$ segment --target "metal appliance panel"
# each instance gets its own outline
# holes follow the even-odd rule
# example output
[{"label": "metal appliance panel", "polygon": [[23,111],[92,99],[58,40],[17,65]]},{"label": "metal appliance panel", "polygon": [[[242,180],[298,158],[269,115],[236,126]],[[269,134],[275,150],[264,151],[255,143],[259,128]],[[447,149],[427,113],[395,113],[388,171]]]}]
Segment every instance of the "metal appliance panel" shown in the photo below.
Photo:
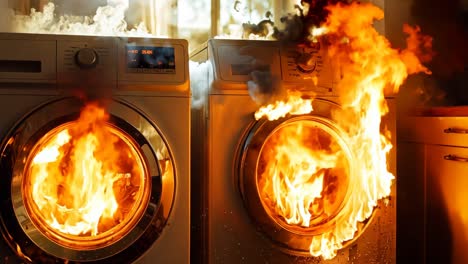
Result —
[{"label": "metal appliance panel", "polygon": [[[192,175],[204,184],[207,195],[194,196],[193,200],[199,200],[201,211],[192,214],[200,213],[202,223],[197,231],[202,233],[196,235],[209,241],[205,245],[201,245],[201,259],[209,263],[396,263],[396,182],[393,183],[388,204],[379,203],[379,207],[374,214],[373,219],[363,234],[352,244],[346,248],[338,251],[337,257],[326,262],[318,258],[306,258],[289,255],[274,247],[270,241],[257,229],[247,213],[236,181],[235,170],[236,151],[240,146],[242,137],[247,133],[247,129],[254,120],[253,114],[259,108],[248,94],[245,77],[240,79],[232,74],[232,70],[223,63],[223,57],[231,57],[220,51],[220,47],[231,45],[234,47],[255,46],[258,53],[274,51],[271,61],[275,63],[279,61],[280,65],[270,65],[272,69],[281,68],[281,85],[307,91],[322,99],[339,102],[334,86],[339,75],[322,53],[316,51],[313,55],[320,56],[322,71],[313,73],[318,79],[316,83],[313,79],[301,81],[297,67],[292,59],[291,49],[286,47],[279,48],[280,53],[268,48],[279,44],[265,41],[227,40],[214,39],[209,41],[205,47],[197,50],[193,55],[193,59],[208,58],[213,66],[213,80],[208,78],[207,93],[209,97],[208,102],[201,108],[195,111],[192,128],[199,128],[192,134],[197,137],[192,140],[192,149],[204,155],[207,166],[192,166]],[[396,114],[395,101],[390,94],[387,100],[390,112],[382,119],[382,127],[387,127],[392,135],[393,148],[390,153],[388,161],[389,170],[395,175],[396,171]]]},{"label": "metal appliance panel", "polygon": [[[189,188],[190,178],[189,162],[190,142],[190,96],[188,66],[188,44],[185,40],[157,39],[144,39],[132,38],[133,43],[145,43],[145,47],[157,47],[163,43],[166,47],[172,44],[176,47],[177,74],[159,78],[159,73],[136,73],[128,74],[126,69],[119,67],[126,64],[126,53],[118,51],[130,40],[126,38],[110,37],[16,34],[0,33],[0,46],[6,50],[14,50],[19,47],[18,55],[0,52],[0,60],[30,60],[41,61],[43,66],[37,76],[47,76],[38,78],[20,67],[14,79],[6,70],[2,70],[0,76],[0,103],[2,110],[0,121],[0,135],[3,139],[7,132],[25,115],[33,109],[54,99],[65,96],[75,95],[83,89],[91,93],[95,90],[95,94],[108,99],[116,99],[124,102],[135,109],[161,131],[173,155],[176,174],[175,187],[175,194],[172,207],[163,209],[169,216],[167,224],[158,238],[148,251],[139,258],[135,263],[152,263],[156,260],[160,260],[164,263],[190,263],[190,219],[189,215],[190,205],[190,192]],[[84,48],[93,49],[97,56],[96,64],[91,67],[81,67],[77,63],[76,54]],[[2,238],[0,242],[0,263],[23,263],[7,246]],[[119,76],[134,76],[127,79]],[[42,53],[36,52],[39,47]],[[32,45],[25,45],[20,43],[28,43]],[[84,84],[89,85],[83,88]]]},{"label": "metal appliance panel", "polygon": [[[254,119],[252,114],[256,111],[257,106],[248,95],[211,95],[209,100],[210,116],[208,123],[208,135],[209,139],[208,148],[208,167],[209,171],[208,178],[208,231],[209,239],[207,252],[209,263],[305,263],[395,263],[396,239],[396,198],[396,185],[394,181],[390,200],[388,205],[380,204],[371,223],[355,243],[340,251],[334,259],[327,261],[320,261],[320,259],[295,257],[286,254],[275,248],[267,238],[257,230],[246,211],[235,180],[234,169],[235,154],[245,130]],[[392,173],[396,172],[395,147],[390,154],[389,167]],[[390,131],[395,131],[395,118],[389,117],[384,124],[388,126]],[[393,115],[395,107],[394,99],[387,100],[392,115]],[[337,100],[332,97],[321,97],[330,100]]]}]

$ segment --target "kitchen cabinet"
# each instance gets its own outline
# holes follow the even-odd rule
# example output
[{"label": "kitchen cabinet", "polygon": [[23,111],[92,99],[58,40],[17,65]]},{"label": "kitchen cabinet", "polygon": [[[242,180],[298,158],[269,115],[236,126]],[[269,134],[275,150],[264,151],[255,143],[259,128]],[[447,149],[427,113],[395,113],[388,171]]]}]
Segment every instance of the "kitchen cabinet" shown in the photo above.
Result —
[{"label": "kitchen cabinet", "polygon": [[398,202],[397,237],[398,257],[401,262],[410,259],[412,263],[468,263],[468,117],[408,117],[400,123],[400,127],[398,131],[398,168],[397,172],[398,190],[397,198]]},{"label": "kitchen cabinet", "polygon": [[438,260],[434,263],[457,263],[464,264],[468,263],[468,148],[431,145],[426,146],[426,161],[427,219],[426,223],[427,253],[427,260]]}]

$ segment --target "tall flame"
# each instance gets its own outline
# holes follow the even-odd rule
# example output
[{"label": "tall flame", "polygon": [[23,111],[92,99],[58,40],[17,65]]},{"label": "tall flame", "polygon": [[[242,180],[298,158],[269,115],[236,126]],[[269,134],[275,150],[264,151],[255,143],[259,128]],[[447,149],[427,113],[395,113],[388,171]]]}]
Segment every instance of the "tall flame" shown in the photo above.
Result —
[{"label": "tall flame", "polygon": [[307,114],[313,111],[312,103],[312,99],[302,99],[300,92],[293,92],[289,91],[286,100],[277,101],[273,103],[262,107],[256,111],[255,115],[255,119],[258,120],[264,117],[271,121],[284,117],[288,114],[294,115]]},{"label": "tall flame", "polygon": [[260,161],[265,166],[261,166],[259,186],[263,200],[268,203],[270,208],[274,208],[274,215],[278,215],[288,224],[303,227],[310,227],[334,214],[337,207],[342,201],[345,188],[337,188],[339,183],[346,187],[346,175],[348,163],[340,146],[320,125],[311,121],[301,120],[282,127],[277,131],[265,142]]},{"label": "tall flame", "polygon": [[144,171],[141,163],[138,163],[138,156],[125,141],[107,124],[108,116],[104,109],[94,104],[90,104],[84,108],[79,119],[62,128],[58,126],[59,131],[39,141],[27,168],[25,193],[32,198],[33,204],[34,217],[39,217],[54,230],[69,235],[78,235],[95,236],[102,233],[123,222],[132,211],[134,205],[140,203],[142,178]]},{"label": "tall flame", "polygon": [[[329,55],[341,75],[337,85],[341,110],[334,111],[332,115],[343,132],[340,136],[345,142],[353,156],[352,171],[349,189],[352,193],[346,200],[333,226],[321,234],[313,237],[310,247],[310,255],[321,256],[325,259],[333,258],[346,241],[352,240],[358,230],[358,224],[369,218],[380,200],[390,195],[394,175],[388,171],[387,157],[392,147],[390,139],[392,135],[386,128],[381,128],[381,117],[389,112],[385,99],[385,93],[396,93],[408,75],[420,72],[431,73],[421,62],[430,59],[431,38],[420,36],[419,29],[405,26],[404,31],[410,35],[408,39],[408,48],[400,51],[392,48],[388,40],[374,29],[372,25],[374,20],[383,18],[383,11],[370,4],[353,3],[348,5],[339,5],[328,6],[329,16],[320,29],[310,29],[315,34],[325,34]],[[319,215],[314,205],[325,193],[326,184],[317,173],[333,166],[333,157],[341,152],[323,155],[319,152],[313,153],[305,149],[311,146],[304,142],[297,143],[293,133],[289,133],[286,140],[276,142],[276,157],[270,157],[265,166],[267,169],[261,177],[266,181],[265,176],[271,181],[266,189],[266,200],[275,199],[271,203],[277,213],[291,225],[306,227],[311,219]],[[287,144],[286,153],[280,150]],[[296,162],[300,163],[300,169],[296,170]],[[301,156],[296,155],[300,149]],[[316,39],[316,35],[308,39]],[[285,205],[285,197],[289,201]],[[309,171],[303,168],[314,169]]]}]

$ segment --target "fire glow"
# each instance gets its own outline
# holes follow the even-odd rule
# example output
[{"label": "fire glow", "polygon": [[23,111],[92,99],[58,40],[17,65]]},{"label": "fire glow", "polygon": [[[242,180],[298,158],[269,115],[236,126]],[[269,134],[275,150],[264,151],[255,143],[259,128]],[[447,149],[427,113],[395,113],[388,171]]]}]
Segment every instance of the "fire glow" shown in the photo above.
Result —
[{"label": "fire glow", "polygon": [[265,116],[268,120],[272,121],[284,117],[288,114],[294,115],[298,115],[310,113],[313,110],[312,105],[312,99],[303,99],[298,92],[289,92],[286,100],[284,101],[280,100],[262,107],[255,113],[255,118],[258,120]]},{"label": "fire glow", "polygon": [[94,104],[89,104],[83,110],[78,120],[66,123],[53,129],[41,139],[33,149],[25,168],[24,193],[26,197],[27,207],[37,221],[39,226],[46,224],[45,229],[64,235],[91,237],[97,236],[117,226],[123,229],[130,219],[139,219],[133,215],[143,202],[145,168],[138,151],[132,143],[125,138],[125,134],[119,131],[108,123],[108,115],[104,109]]},{"label": "fire glow", "polygon": [[[329,14],[322,30],[312,30],[325,34],[329,56],[340,71],[342,76],[337,85],[341,109],[332,113],[337,126],[344,131],[339,136],[343,139],[354,158],[350,165],[352,173],[348,188],[351,193],[344,202],[338,217],[332,227],[313,237],[310,244],[310,252],[312,256],[328,259],[334,258],[345,242],[353,239],[362,223],[372,215],[380,200],[390,195],[394,175],[388,171],[387,156],[392,148],[390,132],[385,127],[381,128],[381,118],[389,112],[385,99],[385,92],[396,93],[408,75],[420,72],[430,74],[429,70],[422,65],[420,59],[425,60],[418,48],[430,49],[432,39],[419,35],[419,29],[405,26],[404,30],[409,36],[407,40],[407,49],[400,51],[392,48],[388,40],[374,29],[372,25],[374,20],[383,19],[383,11],[370,4],[353,3],[348,5],[339,4],[327,7]],[[277,215],[289,224],[301,227],[307,227],[324,211],[317,209],[328,192],[329,187],[324,179],[324,172],[333,168],[339,160],[343,160],[341,151],[329,152],[312,151],[316,135],[308,134],[309,140],[304,140],[307,129],[282,129],[275,132],[274,141],[266,142],[263,151],[277,154],[262,160],[265,169],[261,177],[263,189],[259,190],[264,200]],[[259,110],[256,114],[257,119],[263,116],[273,119],[277,117],[277,107],[267,106]],[[276,103],[282,109],[288,108],[282,103]]]},{"label": "fire glow", "polygon": [[299,120],[281,127],[266,140],[260,159],[261,164],[267,164],[259,170],[260,177],[259,186],[261,190],[261,194],[267,210],[272,207],[276,207],[275,213],[270,212],[270,215],[281,215],[289,225],[295,225],[306,228],[318,226],[335,215],[345,196],[348,183],[347,174],[349,174],[349,158],[343,144],[326,125],[309,120]]}]

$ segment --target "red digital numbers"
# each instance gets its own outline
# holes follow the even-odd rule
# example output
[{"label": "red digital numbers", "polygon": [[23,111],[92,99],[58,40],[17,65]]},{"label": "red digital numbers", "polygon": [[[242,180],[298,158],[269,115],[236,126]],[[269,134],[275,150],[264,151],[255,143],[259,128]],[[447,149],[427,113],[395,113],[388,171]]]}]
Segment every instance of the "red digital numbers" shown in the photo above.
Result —
[{"label": "red digital numbers", "polygon": [[155,52],[151,49],[128,49],[128,54],[140,54],[140,51],[142,55],[153,55],[153,52]]},{"label": "red digital numbers", "polygon": [[152,55],[153,54],[153,50],[147,50],[143,49],[142,52],[142,54],[147,55]]}]

